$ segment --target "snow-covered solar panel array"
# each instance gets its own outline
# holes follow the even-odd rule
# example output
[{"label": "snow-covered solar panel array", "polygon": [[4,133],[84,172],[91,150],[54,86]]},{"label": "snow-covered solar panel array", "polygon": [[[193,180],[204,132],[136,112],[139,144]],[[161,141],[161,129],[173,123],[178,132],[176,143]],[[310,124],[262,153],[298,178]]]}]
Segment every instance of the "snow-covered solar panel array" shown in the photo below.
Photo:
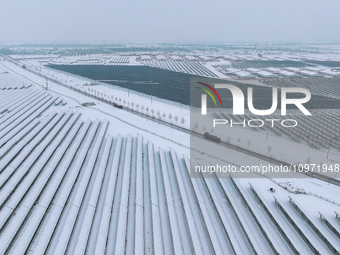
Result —
[{"label": "snow-covered solar panel array", "polygon": [[[297,142],[301,142],[304,141],[314,148],[327,148],[332,147],[340,150],[340,111],[320,111],[318,112],[313,112],[313,115],[308,118],[303,118],[299,113],[295,114],[289,114],[286,118],[294,119],[299,122],[299,129],[290,129],[288,130],[279,125],[274,128],[264,126],[249,128],[256,131],[265,132],[272,132],[279,136],[285,137]],[[241,122],[245,119],[247,121],[257,118],[260,120],[265,121],[269,116],[260,116],[249,113],[242,116],[233,115],[229,110],[214,111],[214,114],[217,119],[235,119]],[[274,114],[270,117],[281,121],[285,119],[280,114]],[[222,136],[221,135],[221,139],[227,138]]]},{"label": "snow-covered solar panel array", "polygon": [[110,59],[108,63],[110,64],[121,63],[129,63],[129,57],[127,56],[115,56],[111,58]]},{"label": "snow-covered solar panel array", "polygon": [[141,64],[145,65],[158,68],[169,70],[177,72],[181,72],[191,74],[197,75],[205,77],[217,77],[217,75],[200,63],[199,62],[189,61],[184,62],[176,61],[164,61],[146,60],[142,60]]},{"label": "snow-covered solar panel array", "polygon": [[[189,159],[170,148],[159,148],[139,134],[123,135],[115,133],[108,120],[92,120],[83,118],[79,111],[60,110],[62,100],[46,91],[30,88],[6,87],[0,82],[0,204],[0,254],[181,254],[310,254],[319,252],[323,254],[339,254],[340,244],[333,226],[338,223],[336,219],[328,219],[329,224],[323,224],[310,217],[292,200],[283,201],[279,199],[267,201],[255,187],[245,188],[236,179],[200,178],[189,178],[190,164]],[[59,111],[52,109],[57,103]]]},{"label": "snow-covered solar panel array", "polygon": [[6,72],[2,72],[4,73],[0,73],[0,90],[3,89],[13,89],[22,88],[28,85],[27,83],[26,83],[16,76],[8,73]]},{"label": "snow-covered solar panel array", "polygon": [[[6,71],[0,64],[0,74],[6,73]],[[1,57],[0,60],[2,60]]]},{"label": "snow-covered solar panel array", "polygon": [[265,84],[274,87],[299,87],[308,89],[312,93],[318,95],[326,96],[331,97],[340,98],[340,79],[336,77],[334,78],[312,78],[306,79],[302,78],[280,79],[260,80]]}]

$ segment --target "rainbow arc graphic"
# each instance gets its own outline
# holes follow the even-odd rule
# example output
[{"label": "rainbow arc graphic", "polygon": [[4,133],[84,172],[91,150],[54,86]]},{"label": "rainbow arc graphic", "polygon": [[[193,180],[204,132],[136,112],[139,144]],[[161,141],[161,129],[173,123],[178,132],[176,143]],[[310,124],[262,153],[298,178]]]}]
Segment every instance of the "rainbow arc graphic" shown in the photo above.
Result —
[{"label": "rainbow arc graphic", "polygon": [[[222,102],[220,97],[216,90],[211,86],[207,84],[201,82],[197,82],[200,84],[210,89],[217,97],[222,107]],[[214,96],[213,95],[210,91],[204,88],[198,87],[196,88],[200,89],[204,91],[211,97],[215,104],[216,107],[217,105],[217,103]]]}]

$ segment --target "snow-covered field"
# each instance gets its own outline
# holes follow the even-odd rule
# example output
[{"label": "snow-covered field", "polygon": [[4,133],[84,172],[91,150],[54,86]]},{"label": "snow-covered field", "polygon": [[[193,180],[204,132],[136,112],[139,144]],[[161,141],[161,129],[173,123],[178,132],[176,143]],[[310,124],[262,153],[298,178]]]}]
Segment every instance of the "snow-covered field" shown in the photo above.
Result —
[{"label": "snow-covered field", "polygon": [[[339,187],[317,179],[300,175],[296,178],[251,178],[190,178],[190,135],[181,131],[113,106],[86,94],[124,105],[138,104],[144,107],[143,114],[156,117],[186,129],[190,128],[190,110],[181,105],[135,93],[128,93],[124,90],[103,84],[93,84],[85,78],[49,69],[39,63],[43,57],[31,55],[25,58],[13,55],[22,64],[16,65],[1,58],[0,67],[0,254],[103,254],[107,253],[126,254],[322,254],[340,254],[340,219],[333,213],[340,211]],[[299,143],[266,132],[240,128],[227,128],[213,133],[220,136],[227,133],[231,143],[267,155],[293,163],[306,161],[309,156],[318,163],[339,163],[339,149],[314,149],[304,142]],[[67,64],[82,61],[104,64],[140,64],[136,57],[109,56],[106,61],[103,55],[81,60],[77,58],[65,60]],[[228,154],[216,156],[233,165],[258,165],[266,162],[229,149]],[[206,149],[196,153],[208,153],[216,148],[210,141],[201,139],[201,145]],[[214,73],[218,72],[210,61],[203,65]],[[187,60],[204,59],[201,55],[190,57],[186,55]],[[87,102],[94,102],[94,106],[81,106]],[[167,118],[170,114],[177,117],[177,121]],[[204,133],[203,127],[199,126],[197,132]],[[205,60],[217,60],[210,55]],[[26,62],[26,69],[20,66]]]},{"label": "snow-covered field", "polygon": [[[11,49],[13,53],[11,57],[29,65],[30,64],[37,67],[47,64],[76,65],[145,65],[152,66],[169,70],[210,77],[215,77],[233,79],[242,79],[242,72],[249,71],[251,76],[260,79],[264,77],[261,73],[267,73],[269,77],[278,77],[282,79],[289,77],[308,77],[312,74],[317,77],[321,76],[331,78],[340,76],[340,69],[327,64],[330,62],[340,62],[339,45],[314,45],[302,46],[305,52],[301,53],[300,48],[293,45],[293,46],[282,48],[273,46],[268,49],[264,46],[260,46],[255,50],[243,49],[241,45],[238,50],[232,49],[218,49],[218,47],[211,50],[208,46],[206,50],[187,47],[190,51],[190,54],[184,54],[182,51],[167,53],[165,49],[152,52],[130,52],[114,53],[93,53],[83,54],[84,49],[80,48],[82,53],[78,54],[74,54],[66,53],[61,55],[62,51],[58,50],[54,53],[50,53],[53,49],[36,48],[38,49],[16,47]],[[314,53],[316,47],[319,52]],[[65,52],[71,49],[65,48]]]}]

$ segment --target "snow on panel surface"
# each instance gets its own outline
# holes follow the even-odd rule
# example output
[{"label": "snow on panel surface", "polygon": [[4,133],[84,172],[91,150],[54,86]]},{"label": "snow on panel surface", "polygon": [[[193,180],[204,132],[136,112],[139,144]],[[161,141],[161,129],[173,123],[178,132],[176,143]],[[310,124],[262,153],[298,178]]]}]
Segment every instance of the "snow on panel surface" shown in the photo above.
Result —
[{"label": "snow on panel surface", "polygon": [[[265,195],[266,187],[274,184],[269,179],[254,180],[252,184],[265,204],[261,205],[250,189],[247,180],[191,179],[189,175],[190,163],[184,154],[168,147],[171,143],[164,144],[163,148],[153,145],[158,141],[143,137],[131,128],[127,134],[121,135],[116,131],[118,122],[110,121],[101,118],[94,120],[83,118],[86,110],[75,111],[59,104],[61,99],[50,92],[19,86],[21,82],[13,84],[0,76],[1,115],[0,122],[0,254],[62,254],[105,254],[113,251],[117,253],[176,254],[241,254],[254,252],[272,254],[277,250],[290,253],[293,246],[303,254],[311,253],[308,242],[301,235],[311,237],[312,245],[325,254],[332,254],[331,246],[339,247],[338,241],[327,225],[315,217],[318,209],[309,207],[296,196],[292,195],[312,223],[322,230],[322,238],[306,225],[306,219],[290,203],[285,190],[278,190],[276,194],[282,202],[285,215],[269,194]],[[324,218],[338,229],[338,220],[331,214],[337,206],[313,197],[308,200],[320,205]],[[204,72],[199,66],[192,63],[185,68],[195,67]],[[296,222],[296,227],[288,222],[292,219]],[[285,237],[279,235],[283,230]],[[19,104],[24,98],[25,104]],[[328,246],[325,238],[330,240]],[[270,208],[267,212],[265,206]]]}]

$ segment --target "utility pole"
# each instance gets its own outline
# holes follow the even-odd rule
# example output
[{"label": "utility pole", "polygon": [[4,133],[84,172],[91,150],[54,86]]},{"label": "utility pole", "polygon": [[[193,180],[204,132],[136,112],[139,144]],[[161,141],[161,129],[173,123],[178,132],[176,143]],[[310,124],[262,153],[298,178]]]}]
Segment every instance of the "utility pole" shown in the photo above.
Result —
[{"label": "utility pole", "polygon": [[327,157],[326,157],[328,160],[329,152],[329,146],[328,148]]}]

